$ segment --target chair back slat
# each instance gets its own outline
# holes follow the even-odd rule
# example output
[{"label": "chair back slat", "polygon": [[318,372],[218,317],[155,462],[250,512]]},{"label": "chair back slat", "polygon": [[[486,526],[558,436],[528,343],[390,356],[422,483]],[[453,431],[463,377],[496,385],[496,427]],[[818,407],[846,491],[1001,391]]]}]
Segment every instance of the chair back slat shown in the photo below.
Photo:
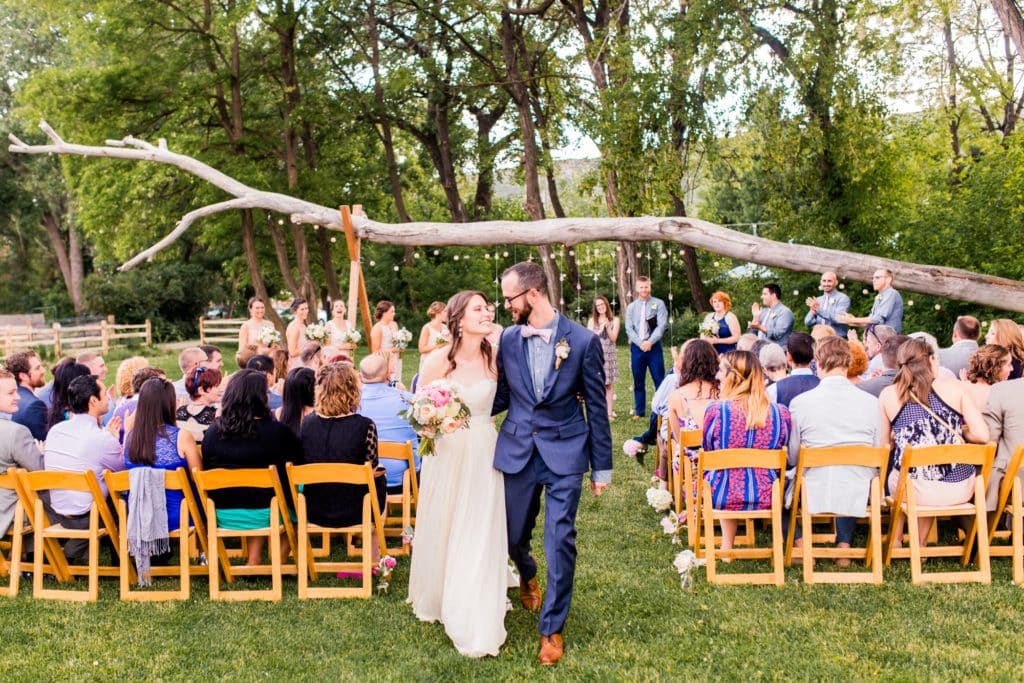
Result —
[{"label": "chair back slat", "polygon": [[996,445],[992,443],[986,444],[958,444],[927,446],[907,446],[904,452],[901,464],[903,468],[909,468],[938,465],[961,464],[980,466],[990,465],[995,452]]},{"label": "chair back slat", "polygon": [[679,443],[682,448],[698,448],[701,446],[703,437],[703,430],[697,429],[695,430],[685,430],[679,432]]},{"label": "chair back slat", "polygon": [[199,486],[202,490],[209,491],[230,488],[280,488],[280,484],[275,467],[271,465],[265,468],[229,469],[223,468],[204,470],[194,470],[194,475]]},{"label": "chair back slat", "polygon": [[289,463],[287,469],[290,484],[294,487],[301,485],[329,484],[341,484],[372,485],[373,473],[372,467],[369,463],[363,464],[329,463],[317,463],[297,466]]},{"label": "chair back slat", "polygon": [[758,468],[784,470],[786,463],[786,451],[782,449],[773,450],[737,448],[712,451],[702,451],[700,459],[701,474],[706,471],[724,469],[747,468]]},{"label": "chair back slat", "polygon": [[801,446],[800,453],[799,469],[814,467],[837,465],[870,467],[881,469],[885,468],[889,457],[889,450],[883,446],[853,445],[827,447],[811,447]]}]

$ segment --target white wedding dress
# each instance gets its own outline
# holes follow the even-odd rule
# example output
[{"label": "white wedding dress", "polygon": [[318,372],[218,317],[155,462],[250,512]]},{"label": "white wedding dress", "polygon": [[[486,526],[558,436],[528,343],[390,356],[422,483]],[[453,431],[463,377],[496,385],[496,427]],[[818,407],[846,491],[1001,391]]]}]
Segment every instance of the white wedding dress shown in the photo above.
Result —
[{"label": "white wedding dress", "polygon": [[490,414],[497,384],[490,380],[482,380],[462,388],[461,396],[471,410],[470,427],[439,438],[436,443],[436,455],[422,458],[419,498],[412,552],[408,599],[416,616],[423,621],[442,623],[448,636],[461,654],[470,657],[496,656],[506,637],[504,618],[509,605],[506,594],[509,581],[503,474],[492,468],[497,434]]}]

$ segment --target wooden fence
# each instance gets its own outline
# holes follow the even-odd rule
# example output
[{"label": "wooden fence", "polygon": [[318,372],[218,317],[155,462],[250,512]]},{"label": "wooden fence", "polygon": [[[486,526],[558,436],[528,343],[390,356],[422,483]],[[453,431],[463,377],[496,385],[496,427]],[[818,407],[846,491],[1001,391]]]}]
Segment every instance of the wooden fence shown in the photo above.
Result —
[{"label": "wooden fence", "polygon": [[103,321],[93,324],[70,326],[65,327],[56,322],[49,328],[40,328],[17,326],[7,326],[2,329],[4,357],[18,350],[42,347],[53,347],[53,356],[61,356],[67,350],[83,351],[88,350],[98,350],[106,354],[112,346],[123,346],[125,340],[136,339],[148,346],[152,346],[152,330],[151,321],[147,319],[144,324],[116,324]]},{"label": "wooden fence", "polygon": [[227,318],[223,319],[219,318],[211,319],[199,317],[199,326],[200,343],[214,345],[236,345],[238,341],[239,329],[246,319]]}]

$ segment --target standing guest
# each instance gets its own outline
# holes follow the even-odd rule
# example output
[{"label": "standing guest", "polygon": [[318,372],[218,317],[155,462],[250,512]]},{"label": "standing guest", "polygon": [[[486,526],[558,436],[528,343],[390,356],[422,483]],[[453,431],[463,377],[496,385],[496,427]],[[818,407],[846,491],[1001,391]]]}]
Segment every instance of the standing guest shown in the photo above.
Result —
[{"label": "standing guest", "polygon": [[202,443],[205,432],[213,423],[216,417],[222,392],[221,384],[222,376],[218,369],[201,365],[192,369],[185,378],[189,399],[188,403],[177,407],[174,414],[176,423],[179,428],[190,433],[196,443]]},{"label": "standing guest", "polygon": [[400,328],[395,321],[396,308],[394,304],[387,300],[381,300],[377,305],[375,311],[376,322],[371,330],[370,353],[381,351],[389,353],[393,355],[392,368],[393,374],[391,378],[400,380],[402,375],[401,358],[401,350],[397,346],[394,338]]},{"label": "standing guest", "polygon": [[451,334],[447,326],[447,313],[445,304],[435,300],[427,309],[428,321],[421,329],[418,342],[418,347],[420,358],[418,373],[421,373],[427,356],[433,351],[449,344],[451,340]]},{"label": "standing guest", "polygon": [[28,428],[33,438],[42,441],[46,439],[47,417],[47,409],[45,403],[36,397],[35,390],[44,386],[45,369],[35,351],[21,351],[8,356],[5,363],[6,369],[16,381],[18,400],[16,411],[11,411],[11,421]]},{"label": "standing guest", "polygon": [[[194,437],[187,429],[179,429],[175,422],[176,393],[171,382],[159,377],[146,380],[139,392],[138,404],[131,431],[126,434],[123,452],[125,469],[147,467],[172,471],[182,467],[188,472],[203,466]],[[168,531],[176,531],[180,525],[180,507],[185,495],[180,491],[166,490],[165,494]],[[211,374],[218,371],[210,369]]]},{"label": "standing guest", "polygon": [[964,386],[976,406],[986,406],[992,386],[1000,382],[1008,380],[1012,368],[1011,355],[1006,348],[998,345],[986,344],[979,349],[971,358],[967,369],[963,371]]},{"label": "standing guest", "polygon": [[341,299],[337,299],[332,302],[331,308],[332,316],[327,323],[327,327],[330,334],[328,345],[342,350],[348,355],[352,355],[356,347],[356,345],[346,340],[346,334],[352,329],[346,317],[347,313],[347,308],[345,302]]},{"label": "standing guest", "polygon": [[881,351],[878,355],[882,360],[882,372],[877,375],[859,382],[858,388],[876,397],[880,396],[882,390],[889,386],[894,382],[898,369],[898,355],[900,346],[910,338],[903,335],[893,335],[885,339],[881,347]]},{"label": "standing guest", "polygon": [[601,342],[604,355],[604,365],[606,398],[609,419],[615,419],[614,406],[614,384],[618,378],[618,371],[616,343],[620,330],[620,320],[612,311],[607,298],[603,296],[597,296],[594,300],[590,317],[587,324],[587,328],[598,336]]},{"label": "standing guest", "polygon": [[[86,374],[73,377],[65,391],[71,415],[68,419],[55,424],[48,432],[44,456],[45,469],[49,471],[78,472],[94,471],[102,494],[107,495],[107,488],[101,473],[106,469],[117,472],[125,468],[118,436],[121,428],[120,418],[112,418],[105,429],[100,426],[100,419],[107,411],[109,400],[104,387],[95,375]],[[50,495],[52,508],[55,514],[53,522],[70,529],[88,529],[90,522],[89,511],[94,499],[90,492],[53,490]],[[85,562],[88,552],[88,541],[84,539],[72,539],[67,541],[63,551],[70,562]],[[56,408],[61,379],[56,378],[54,399]],[[68,367],[85,367],[77,364]]]},{"label": "standing guest", "polygon": [[[678,445],[681,431],[702,430],[705,412],[710,402],[719,398],[719,386],[717,375],[719,364],[717,350],[708,340],[690,340],[683,348],[679,365],[677,388],[670,394],[666,421],[675,441]],[[664,457],[659,459],[657,475],[663,482],[667,481],[667,475],[670,459],[675,460],[675,455],[666,452]],[[687,450],[685,455],[692,459],[696,457],[697,449]],[[677,471],[688,464],[681,461],[682,453]],[[693,493],[688,491],[687,496]]]},{"label": "standing guest", "polygon": [[136,371],[144,367],[149,366],[149,362],[145,357],[139,356],[135,356],[124,360],[118,366],[115,376],[115,382],[114,387],[117,393],[117,406],[118,406],[136,393],[132,386],[132,379]]},{"label": "standing guest", "polygon": [[[418,452],[419,439],[406,420],[398,415],[406,409],[411,399],[410,395],[395,387],[391,386],[388,380],[388,357],[382,354],[371,354],[360,361],[359,371],[361,386],[360,402],[357,412],[373,421],[376,426],[379,441],[401,443],[412,441],[414,453]],[[387,473],[387,490],[392,493],[401,493],[403,475],[408,468],[406,463],[390,459],[385,459],[383,465]],[[416,454],[415,465],[419,469],[420,459]]]},{"label": "standing guest", "polygon": [[1022,377],[1022,367],[1024,367],[1024,339],[1018,326],[1010,319],[998,319],[991,322],[986,337],[986,344],[997,344],[1006,348],[1010,351],[1012,358],[1012,368],[1009,379],[1016,379]]},{"label": "standing guest", "polygon": [[304,367],[291,370],[285,380],[282,395],[282,406],[275,411],[275,417],[283,424],[289,427],[296,436],[301,436],[301,426],[304,418],[313,412],[314,406],[314,396],[316,375],[313,370]]},{"label": "standing guest", "polygon": [[[998,445],[988,485],[987,496],[987,510],[994,511],[998,502],[999,490],[1011,457],[1016,447],[1024,442],[1024,378],[1000,382],[991,388],[984,409],[983,415],[989,430],[989,439]],[[1017,476],[1022,477],[1018,471]]]},{"label": "standing guest", "polygon": [[493,349],[497,349],[498,347],[503,330],[503,327],[495,322],[496,318],[496,304],[488,302],[486,307],[490,317],[491,328],[491,332],[487,335],[486,339]]},{"label": "standing guest", "polygon": [[731,312],[732,303],[730,295],[723,291],[715,291],[710,298],[710,304],[713,310],[705,318],[705,325],[715,330],[711,335],[701,332],[701,338],[710,342],[719,354],[735,350],[742,333],[740,322],[735,314]]},{"label": "standing guest", "polygon": [[[44,469],[42,455],[37,447],[32,434],[27,427],[12,420],[0,420],[0,471],[4,472],[11,467],[22,468],[29,471]],[[6,370],[0,370],[0,415],[15,415],[22,397],[14,375]],[[0,538],[4,537],[12,524],[17,497],[15,490],[0,488]],[[33,394],[32,399],[38,401]]]},{"label": "standing guest", "polygon": [[820,281],[820,288],[823,293],[818,297],[808,297],[806,301],[809,310],[804,319],[805,326],[810,327],[821,324],[831,327],[837,335],[846,336],[848,326],[839,320],[847,314],[851,304],[849,297],[842,292],[836,290],[838,283],[838,278],[835,272],[829,271],[822,274]]},{"label": "standing guest", "polygon": [[[293,508],[285,463],[303,464],[302,444],[290,429],[274,420],[267,403],[267,378],[264,372],[245,368],[232,376],[222,397],[222,411],[205,434],[203,442],[203,469],[239,469],[276,467],[286,501],[282,505],[284,513]],[[242,489],[210,491],[210,498],[215,502],[217,524],[224,528],[240,530],[267,527],[270,521],[270,502],[274,495],[272,489]],[[260,564],[265,538],[255,537],[248,540],[248,565]],[[287,536],[282,534],[282,556],[286,557],[290,550]]]},{"label": "standing guest", "polygon": [[273,324],[265,319],[266,306],[265,302],[257,297],[251,297],[248,302],[249,318],[239,328],[238,349],[240,353],[252,347],[256,353],[264,353],[270,348],[259,340],[264,329],[273,329]]},{"label": "standing guest", "polygon": [[207,361],[207,354],[199,347],[194,346],[185,348],[179,353],[178,360],[178,366],[181,372],[181,378],[173,382],[178,402],[183,404],[187,401],[189,396],[186,385],[186,379],[191,370],[199,366]]},{"label": "standing guest", "polygon": [[661,340],[667,326],[668,316],[666,307],[663,301],[651,295],[651,281],[649,277],[641,276],[636,279],[637,298],[628,305],[626,311],[626,331],[630,344],[634,399],[634,421],[646,415],[646,375],[649,368],[655,389],[659,387],[665,376],[664,361]]},{"label": "standing guest", "polygon": [[205,367],[222,371],[223,365],[223,355],[219,347],[212,345],[202,344],[198,347],[206,354],[207,358],[203,364]]},{"label": "standing guest", "polygon": [[[302,422],[302,446],[305,463],[343,463],[360,465],[369,462],[379,474],[374,480],[379,506],[383,509],[386,498],[386,478],[378,459],[378,433],[373,420],[356,412],[360,399],[359,380],[352,366],[346,363],[324,365],[317,377],[316,388],[315,411]],[[340,527],[357,524],[362,520],[363,500],[367,492],[365,487],[349,484],[319,484],[304,486],[309,521],[323,526]],[[375,562],[380,551],[374,536],[373,551]]]},{"label": "standing guest", "polygon": [[246,369],[255,370],[263,374],[265,378],[269,404],[269,408],[272,412],[276,410],[282,405],[282,398],[280,393],[273,390],[276,382],[274,361],[270,356],[264,355],[257,355],[252,357],[246,365]]},{"label": "standing guest", "polygon": [[[733,448],[750,448],[770,450],[784,448],[789,440],[791,425],[790,413],[787,408],[770,402],[765,392],[765,382],[762,369],[756,357],[749,352],[735,351],[720,356],[718,375],[721,400],[712,402],[705,411],[702,447],[705,452]],[[705,477],[711,487],[714,509],[737,510],[758,510],[771,508],[772,487],[778,476],[778,471],[764,468],[736,468],[706,472]],[[722,536],[721,549],[732,549],[738,524],[737,520],[721,520]]]},{"label": "standing guest", "polygon": [[887,269],[878,269],[873,273],[872,281],[873,289],[877,292],[871,311],[867,317],[856,317],[848,313],[840,320],[850,326],[866,327],[870,325],[886,325],[891,327],[898,333],[902,332],[903,302],[900,293],[892,287],[893,275],[892,271]]},{"label": "standing guest", "polygon": [[751,309],[753,319],[748,327],[757,333],[759,338],[784,346],[794,327],[794,317],[792,312],[786,305],[781,302],[781,287],[776,283],[768,283],[762,288],[761,298],[763,306],[756,303],[752,304]]},{"label": "standing guest", "polygon": [[[985,443],[988,439],[988,429],[981,414],[959,381],[936,377],[938,361],[930,346],[921,339],[909,339],[900,346],[897,360],[899,369],[893,385],[884,389],[880,396],[883,444],[892,445],[892,468],[888,478],[888,490],[894,493],[898,484],[904,451],[907,446],[921,446],[959,443],[961,438],[968,442]],[[976,470],[972,465],[955,464],[918,467],[909,473],[909,484],[914,486],[918,505],[957,505],[968,501],[973,495]],[[931,516],[919,520],[920,538],[927,539],[932,522]],[[902,527],[891,531],[900,540]]]},{"label": "standing guest", "polygon": [[[67,420],[71,414],[69,391],[69,386],[74,379],[91,374],[88,367],[73,361],[55,367],[54,378],[54,383],[47,423],[48,432],[57,424]],[[108,401],[104,400],[104,415],[107,408]]]},{"label": "standing guest", "polygon": [[959,316],[956,321],[952,333],[952,346],[940,350],[939,355],[940,365],[952,372],[955,377],[960,377],[961,371],[966,369],[971,358],[978,349],[978,342],[981,326],[977,318],[970,316]]},{"label": "standing guest", "polygon": [[810,366],[814,358],[815,343],[812,337],[804,333],[793,333],[787,342],[787,351],[786,355],[788,364],[791,369],[789,376],[782,378],[767,388],[769,399],[782,405],[789,407],[793,398],[818,386],[819,380],[812,371]]},{"label": "standing guest", "polygon": [[[878,446],[881,442],[879,427],[879,403],[876,398],[860,391],[848,380],[848,371],[852,357],[849,344],[844,338],[833,337],[820,341],[813,351],[820,375],[820,383],[815,387],[795,397],[790,404],[793,431],[788,446],[788,464],[790,468],[796,467],[801,445],[813,448],[852,445]],[[805,472],[804,479],[809,513],[836,513],[836,547],[850,548],[858,516],[862,517],[867,507],[871,479],[877,474],[873,468],[841,465],[811,468]],[[799,548],[802,531],[800,524],[796,525],[795,544]],[[841,558],[836,561],[841,566],[849,566],[849,559]]]},{"label": "standing guest", "polygon": [[766,386],[770,387],[787,376],[788,372],[788,363],[786,353],[779,344],[766,342],[757,352],[757,356],[766,379]]},{"label": "standing guest", "polygon": [[301,362],[300,358],[302,347],[305,341],[305,333],[309,311],[309,305],[305,298],[295,297],[292,302],[289,309],[293,315],[293,319],[286,328],[287,368],[291,369],[299,366]]}]

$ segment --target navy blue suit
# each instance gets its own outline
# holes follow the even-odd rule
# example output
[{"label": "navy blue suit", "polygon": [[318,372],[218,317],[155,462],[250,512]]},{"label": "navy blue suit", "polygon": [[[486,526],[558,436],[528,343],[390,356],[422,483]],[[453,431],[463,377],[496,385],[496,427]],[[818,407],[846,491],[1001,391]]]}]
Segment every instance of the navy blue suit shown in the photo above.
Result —
[{"label": "navy blue suit", "polygon": [[47,409],[46,404],[37,397],[30,389],[19,385],[17,390],[19,397],[19,409],[11,416],[11,420],[28,428],[34,439],[44,441],[46,437]]},{"label": "navy blue suit", "polygon": [[524,581],[534,578],[538,569],[529,548],[540,505],[540,493],[545,492],[544,550],[548,565],[546,592],[537,629],[545,636],[561,632],[570,607],[575,567],[575,518],[581,493],[582,474],[589,470],[612,470],[612,443],[605,398],[603,356],[600,339],[586,328],[560,315],[554,341],[566,340],[571,352],[556,371],[554,357],[547,373],[541,400],[537,400],[527,358],[527,343],[518,324],[503,331],[497,357],[498,383],[493,412],[509,411],[498,434],[494,467],[504,473],[509,552]]}]

